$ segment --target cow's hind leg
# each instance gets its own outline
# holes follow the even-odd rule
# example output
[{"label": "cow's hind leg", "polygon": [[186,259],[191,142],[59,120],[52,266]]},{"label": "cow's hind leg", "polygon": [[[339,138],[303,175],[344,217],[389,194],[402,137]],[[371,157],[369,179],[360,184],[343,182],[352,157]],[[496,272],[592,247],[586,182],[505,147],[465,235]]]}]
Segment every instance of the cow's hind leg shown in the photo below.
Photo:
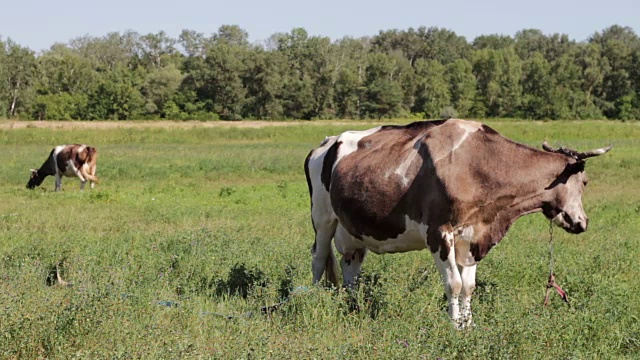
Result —
[{"label": "cow's hind leg", "polygon": [[462,296],[460,308],[461,314],[461,323],[462,327],[466,327],[473,326],[472,314],[471,305],[471,298],[476,285],[476,269],[477,265],[467,266],[463,266],[457,265],[461,275],[462,285]]},{"label": "cow's hind leg", "polygon": [[321,280],[323,273],[326,273],[326,279],[337,287],[338,283],[336,267],[336,261],[331,242],[334,236],[337,224],[337,220],[333,219],[332,220],[314,221],[315,237],[315,241],[312,247],[312,263],[313,283],[315,284]]},{"label": "cow's hind leg", "polygon": [[[432,238],[428,242],[430,243],[435,242],[440,244],[438,251],[432,254],[443,281],[446,295],[448,300],[448,312],[451,319],[458,328],[463,328],[460,314],[459,299],[462,288],[462,279],[456,263],[454,243],[454,237],[453,232],[437,230],[438,231],[429,232],[428,236]],[[432,239],[437,236],[439,239]]]},{"label": "cow's hind leg", "polygon": [[[90,167],[90,175],[95,178],[96,171],[97,166],[98,165],[94,164]],[[96,182],[94,180],[90,180],[90,185],[91,189],[94,189],[95,187]]]},{"label": "cow's hind leg", "polygon": [[348,233],[342,225],[338,225],[335,236],[335,240],[336,248],[342,256],[340,263],[343,275],[343,283],[346,288],[351,289],[356,285],[357,279],[360,274],[362,264],[366,255],[367,250],[363,243]]}]

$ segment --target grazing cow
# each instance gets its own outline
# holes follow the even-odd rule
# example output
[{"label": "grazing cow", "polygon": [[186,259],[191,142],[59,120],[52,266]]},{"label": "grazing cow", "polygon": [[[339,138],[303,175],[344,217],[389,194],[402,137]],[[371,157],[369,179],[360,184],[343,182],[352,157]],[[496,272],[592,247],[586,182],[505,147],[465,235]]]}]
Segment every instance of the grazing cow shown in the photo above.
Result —
[{"label": "grazing cow", "polygon": [[475,285],[476,265],[503,237],[513,222],[520,216],[540,211],[557,225],[576,235],[587,229],[588,219],[583,209],[581,196],[588,180],[584,172],[585,158],[605,154],[612,146],[583,153],[563,148],[554,150],[543,144],[544,151],[514,142],[504,137],[488,126],[477,122],[455,119],[416,122],[403,126],[383,126],[363,131],[350,131],[327,138],[306,157],[305,169],[311,200],[311,214],[315,235],[312,251],[312,270],[314,283],[319,282],[326,271],[326,278],[337,286],[336,263],[331,244],[332,237],[340,254],[344,285],[349,288],[354,285],[368,250],[378,254],[404,252],[429,248],[443,280],[451,319],[459,328],[473,324],[470,301]]},{"label": "grazing cow", "polygon": [[39,169],[31,169],[31,173],[27,188],[32,189],[40,185],[48,175],[55,175],[55,191],[59,191],[61,187],[62,176],[72,177],[77,176],[81,181],[81,191],[89,179],[92,189],[99,180],[95,175],[97,164],[97,150],[93,147],[85,145],[73,144],[75,145],[61,145],[54,148],[47,159]]}]

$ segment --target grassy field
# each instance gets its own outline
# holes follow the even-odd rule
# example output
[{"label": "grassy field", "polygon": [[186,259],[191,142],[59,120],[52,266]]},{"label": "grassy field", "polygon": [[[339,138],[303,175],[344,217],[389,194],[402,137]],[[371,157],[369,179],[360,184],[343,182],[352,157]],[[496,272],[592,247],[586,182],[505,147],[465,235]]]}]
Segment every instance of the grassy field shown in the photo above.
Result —
[{"label": "grassy field", "polygon": [[[66,129],[21,128],[0,130],[0,358],[127,358],[176,359],[180,358],[273,359],[307,358],[498,359],[640,359],[640,140],[640,124],[613,122],[495,122],[488,123],[505,136],[538,147],[545,139],[551,144],[587,149],[614,144],[612,152],[588,162],[587,171],[591,180],[583,201],[590,220],[590,230],[578,236],[555,231],[557,280],[571,296],[571,307],[566,306],[555,293],[549,308],[542,307],[548,269],[547,222],[540,213],[519,219],[502,242],[478,265],[478,286],[473,302],[476,328],[456,332],[447,317],[443,290],[430,253],[420,252],[381,256],[373,254],[367,258],[359,294],[360,312],[351,312],[345,293],[311,286],[310,252],[313,236],[303,164],[306,153],[328,135],[372,126],[355,123],[248,128],[221,127]],[[79,142],[91,144],[99,149],[98,174],[102,182],[93,190],[79,191],[79,181],[65,177],[62,192],[53,193],[53,177],[33,192],[25,189],[29,168],[39,167],[54,145]],[[75,284],[70,287],[50,286],[57,262],[63,278]],[[287,296],[291,299],[270,315],[261,314],[261,307],[275,304]]]}]

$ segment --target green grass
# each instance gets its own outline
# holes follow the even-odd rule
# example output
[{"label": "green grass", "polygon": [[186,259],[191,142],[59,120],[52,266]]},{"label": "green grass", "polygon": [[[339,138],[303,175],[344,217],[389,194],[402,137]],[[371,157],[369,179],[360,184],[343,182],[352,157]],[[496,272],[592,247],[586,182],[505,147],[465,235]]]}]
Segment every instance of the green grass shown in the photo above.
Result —
[{"label": "green grass", "polygon": [[[490,125],[508,137],[537,147],[545,139],[551,144],[588,149],[614,143],[612,152],[588,162],[587,171],[591,180],[584,199],[591,229],[578,237],[559,230],[554,233],[557,280],[570,295],[572,304],[569,308],[555,294],[548,309],[542,306],[548,268],[547,221],[539,214],[524,217],[515,224],[502,242],[478,265],[478,286],[473,302],[476,327],[469,331],[455,331],[447,317],[443,289],[431,257],[426,251],[382,256],[371,254],[364,265],[365,284],[359,289],[361,312],[350,312],[345,293],[311,287],[310,250],[314,234],[309,218],[309,201],[302,166],[306,153],[328,135],[371,125],[314,125],[249,129],[197,128],[185,130],[139,129],[79,130],[29,129],[0,131],[0,358],[319,358],[509,358],[637,359],[640,355],[640,275],[637,264],[640,257],[640,123],[599,122],[554,122],[490,121]],[[29,168],[38,167],[55,144],[85,142],[99,148],[98,174],[102,182],[96,189],[79,192],[79,181],[65,177],[62,192],[54,194],[52,177],[34,191],[25,190]],[[271,316],[262,315],[259,308],[279,302],[282,296],[302,285],[310,290],[295,295]],[[74,283],[73,287],[48,286],[46,280],[59,261],[64,279]]]}]

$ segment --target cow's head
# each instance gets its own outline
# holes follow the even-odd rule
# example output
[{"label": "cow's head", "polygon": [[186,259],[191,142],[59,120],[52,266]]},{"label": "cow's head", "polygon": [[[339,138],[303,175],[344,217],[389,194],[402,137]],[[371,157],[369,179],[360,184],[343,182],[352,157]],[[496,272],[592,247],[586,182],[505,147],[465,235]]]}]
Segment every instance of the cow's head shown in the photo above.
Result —
[{"label": "cow's head", "polygon": [[571,233],[578,234],[586,231],[588,224],[588,218],[584,211],[582,203],[582,196],[584,189],[588,182],[588,178],[584,171],[585,166],[585,162],[587,158],[601,155],[609,151],[613,147],[611,146],[585,152],[580,152],[562,147],[558,149],[551,149],[545,141],[542,146],[544,150],[548,152],[559,153],[569,157],[569,161],[562,172],[546,189],[552,191],[548,201],[543,203],[542,209],[545,216],[550,219],[557,225]]},{"label": "cow's head", "polygon": [[38,170],[36,169],[30,169],[30,177],[26,187],[30,189],[33,189],[38,186],[43,182],[44,178],[44,177],[39,176]]}]

